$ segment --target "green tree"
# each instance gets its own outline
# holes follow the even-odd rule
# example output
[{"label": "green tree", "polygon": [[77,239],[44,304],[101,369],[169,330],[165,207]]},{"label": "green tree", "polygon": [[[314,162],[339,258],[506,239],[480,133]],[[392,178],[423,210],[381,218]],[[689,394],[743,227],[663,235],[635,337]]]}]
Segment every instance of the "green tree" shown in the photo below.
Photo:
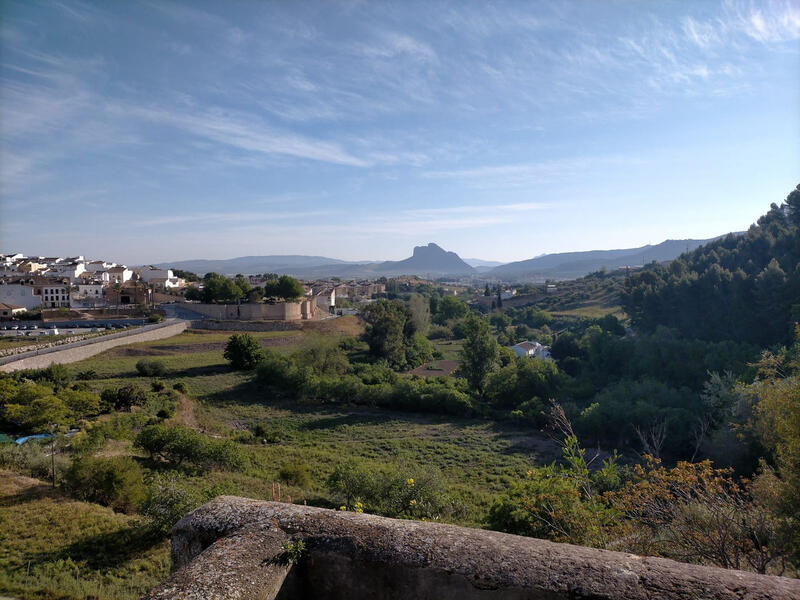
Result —
[{"label": "green tree", "polygon": [[230,362],[231,366],[237,370],[249,370],[253,369],[261,362],[265,359],[265,355],[258,343],[250,334],[244,333],[242,334],[234,334],[230,337],[223,353],[223,357]]},{"label": "green tree", "polygon": [[305,293],[303,286],[297,279],[287,275],[282,275],[276,279],[271,279],[266,282],[264,288],[265,297],[279,298],[288,301],[296,300],[302,298]]},{"label": "green tree", "polygon": [[458,373],[467,379],[470,387],[482,395],[484,390],[484,384],[489,373],[493,371],[497,363],[499,348],[496,340],[492,335],[490,326],[485,319],[476,315],[469,315],[462,326],[466,335],[460,355],[461,364]]},{"label": "green tree", "polygon": [[392,366],[401,369],[408,367],[408,360],[407,351],[415,347],[415,337],[416,331],[413,316],[408,308],[401,301],[381,299],[374,303],[367,305],[361,312],[361,316],[368,323],[364,337],[373,356],[387,360]]},{"label": "green tree", "polygon": [[81,457],[74,460],[65,475],[65,485],[70,493],[81,500],[99,503],[117,510],[131,513],[136,511],[146,494],[141,467],[132,458],[128,457],[103,458]]}]

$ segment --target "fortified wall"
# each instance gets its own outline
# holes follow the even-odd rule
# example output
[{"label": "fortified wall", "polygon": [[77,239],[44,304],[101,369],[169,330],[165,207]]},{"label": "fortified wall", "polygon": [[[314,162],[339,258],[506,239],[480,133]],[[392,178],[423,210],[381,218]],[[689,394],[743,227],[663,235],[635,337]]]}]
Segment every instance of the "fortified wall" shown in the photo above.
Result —
[{"label": "fortified wall", "polygon": [[261,303],[247,303],[239,305],[233,304],[191,304],[186,307],[192,311],[213,319],[224,320],[237,320],[256,321],[265,320],[288,321],[296,321],[314,318],[315,309],[314,302],[309,300],[304,300],[299,302],[286,302],[273,304]]},{"label": "fortified wall", "polygon": [[[337,600],[486,600],[635,599],[777,600],[800,599],[800,581],[790,579],[680,563],[669,560],[601,550],[494,532],[441,524],[390,519],[377,516],[232,497],[219,497],[184,517],[172,531],[172,576],[144,597],[150,600],[182,599]],[[303,541],[306,549],[293,557],[288,545]]]}]

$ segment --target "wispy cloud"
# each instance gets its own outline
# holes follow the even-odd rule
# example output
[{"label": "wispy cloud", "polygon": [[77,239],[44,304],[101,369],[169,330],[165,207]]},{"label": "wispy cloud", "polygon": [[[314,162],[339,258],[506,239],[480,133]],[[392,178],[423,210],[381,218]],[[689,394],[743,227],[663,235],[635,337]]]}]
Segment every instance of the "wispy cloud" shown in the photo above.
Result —
[{"label": "wispy cloud", "polygon": [[466,205],[432,208],[424,208],[408,209],[402,212],[407,215],[419,217],[439,217],[443,215],[458,215],[479,213],[491,216],[506,213],[517,213],[543,210],[551,207],[549,203],[533,202],[522,202],[524,203],[498,204]]},{"label": "wispy cloud", "polygon": [[234,223],[251,224],[255,222],[268,223],[277,220],[305,219],[315,217],[330,215],[332,211],[316,210],[310,211],[286,211],[264,212],[214,212],[159,216],[138,220],[132,224],[141,227],[171,225],[182,225],[204,223],[216,226]]}]

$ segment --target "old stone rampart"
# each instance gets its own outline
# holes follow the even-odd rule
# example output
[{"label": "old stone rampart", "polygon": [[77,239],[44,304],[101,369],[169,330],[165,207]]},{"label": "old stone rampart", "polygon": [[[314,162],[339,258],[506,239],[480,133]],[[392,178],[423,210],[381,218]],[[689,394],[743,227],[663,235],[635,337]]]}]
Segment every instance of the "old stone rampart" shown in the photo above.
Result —
[{"label": "old stone rampart", "polygon": [[186,308],[192,311],[213,319],[226,320],[258,321],[262,320],[295,321],[313,318],[315,309],[313,302],[308,300],[297,302],[284,302],[272,304],[265,303],[223,304],[187,304]]},{"label": "old stone rampart", "polygon": [[[171,577],[144,597],[150,600],[182,599],[337,600],[538,600],[583,599],[669,600],[686,599],[723,600],[787,600],[800,598],[800,581],[563,544],[495,532],[434,523],[390,519],[377,516],[232,497],[219,497],[184,517],[173,529]],[[292,550],[301,540],[306,547],[298,556]]]}]

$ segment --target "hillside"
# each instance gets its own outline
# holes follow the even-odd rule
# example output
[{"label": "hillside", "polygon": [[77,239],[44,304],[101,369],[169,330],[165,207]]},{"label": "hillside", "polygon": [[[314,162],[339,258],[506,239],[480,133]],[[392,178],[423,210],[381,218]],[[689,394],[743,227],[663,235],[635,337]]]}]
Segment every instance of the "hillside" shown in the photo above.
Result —
[{"label": "hillside", "polygon": [[504,279],[547,279],[562,280],[580,277],[604,267],[610,270],[628,266],[642,266],[653,261],[660,262],[674,259],[682,253],[695,249],[716,238],[704,240],[667,240],[659,244],[627,249],[601,250],[549,254],[526,260],[505,264],[488,271],[487,275]]},{"label": "hillside", "polygon": [[686,336],[712,340],[735,340],[767,345],[790,342],[793,325],[800,315],[800,189],[792,192],[781,206],[776,205],[742,236],[729,235],[681,256],[668,266],[659,265],[632,276],[623,297],[624,306],[634,325],[646,331],[652,331],[660,324],[676,329]]}]

